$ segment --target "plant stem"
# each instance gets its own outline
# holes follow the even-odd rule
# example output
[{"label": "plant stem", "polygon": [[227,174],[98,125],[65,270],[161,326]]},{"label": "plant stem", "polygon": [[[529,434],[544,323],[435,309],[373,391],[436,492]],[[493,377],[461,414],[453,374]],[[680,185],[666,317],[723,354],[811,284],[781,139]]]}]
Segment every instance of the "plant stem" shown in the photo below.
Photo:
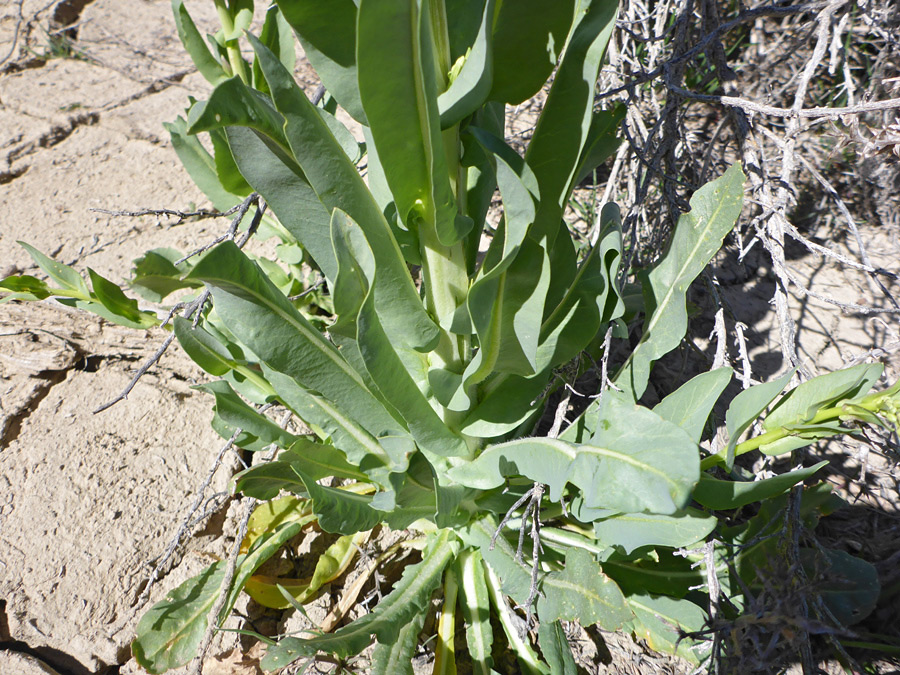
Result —
[{"label": "plant stem", "polygon": [[[737,457],[764,446],[778,441],[786,437],[798,435],[795,425],[789,425],[776,428],[754,437],[748,439],[736,445],[734,456]],[[805,426],[813,426],[848,416],[856,417],[844,404],[819,410],[813,418],[805,422],[796,422]],[[854,405],[874,414],[878,412],[884,401],[889,395],[880,392],[877,394],[869,396]],[[717,454],[705,458],[701,462],[701,471],[725,463],[725,455]]]}]

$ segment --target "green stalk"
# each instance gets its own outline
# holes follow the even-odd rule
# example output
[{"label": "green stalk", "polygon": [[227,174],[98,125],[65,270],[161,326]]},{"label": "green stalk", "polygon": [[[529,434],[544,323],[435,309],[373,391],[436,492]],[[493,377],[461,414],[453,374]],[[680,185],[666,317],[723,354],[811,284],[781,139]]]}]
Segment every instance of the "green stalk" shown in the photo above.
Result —
[{"label": "green stalk", "polygon": [[[244,84],[250,85],[250,76],[240,51],[240,47],[238,39],[226,40],[225,45],[227,51],[229,62],[233,75],[238,75]],[[224,34],[228,35],[232,33],[234,29],[234,25],[233,18],[224,0],[214,0],[219,18]]]},{"label": "green stalk", "polygon": [[[737,444],[735,448],[735,458],[766,445],[796,434],[795,430],[785,427],[779,427]],[[802,424],[812,426],[848,416],[857,417],[843,404],[842,405],[821,409],[812,419]],[[886,399],[890,399],[890,395],[881,392],[866,398],[853,405],[874,414],[879,412]],[[701,462],[701,471],[706,470],[725,463],[725,457],[722,453],[704,458]]]},{"label": "green stalk", "polygon": [[500,579],[489,565],[485,561],[484,564],[488,591],[500,622],[510,646],[515,653],[524,672],[534,675],[545,675],[549,673],[549,669],[540,659],[526,639],[520,635],[518,626],[513,616],[513,612],[506,600],[502,591]]}]

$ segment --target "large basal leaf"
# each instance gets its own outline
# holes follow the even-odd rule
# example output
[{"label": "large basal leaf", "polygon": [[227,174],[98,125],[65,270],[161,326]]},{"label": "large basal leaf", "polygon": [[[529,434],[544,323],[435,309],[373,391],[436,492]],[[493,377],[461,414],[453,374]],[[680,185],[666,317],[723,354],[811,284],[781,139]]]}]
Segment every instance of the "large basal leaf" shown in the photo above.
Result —
[{"label": "large basal leaf", "polygon": [[293,80],[292,76],[269,50],[251,37],[261,67],[268,81],[276,107],[285,118],[285,135],[298,162],[321,202],[331,212],[338,208],[345,212],[359,225],[366,237],[379,270],[376,304],[383,323],[394,340],[426,351],[433,347],[438,337],[438,328],[427,315],[406,267],[399,247],[382,212],[354,165],[346,155],[324,119]]},{"label": "large basal leaf", "polygon": [[484,559],[502,580],[502,591],[519,604],[523,604],[529,596],[531,584],[531,568],[524,563],[516,560],[516,548],[503,536],[498,536],[492,545],[492,538],[497,529],[498,523],[493,515],[488,514],[471,522],[457,532],[465,544],[480,552]]},{"label": "large basal leaf", "polygon": [[390,594],[379,603],[373,611],[331,634],[308,639],[288,638],[269,648],[262,664],[263,669],[272,670],[284,667],[303,656],[310,656],[319,651],[330,652],[342,658],[360,653],[371,643],[373,636],[382,644],[390,644],[396,641],[403,627],[410,623],[416,615],[424,612],[435,589],[439,586],[445,569],[459,551],[459,542],[449,530],[442,530],[434,535],[423,553],[423,560],[419,563],[406,567],[401,578],[394,586]]},{"label": "large basal leaf", "polygon": [[[225,242],[208,253],[195,267],[190,276],[205,282],[211,289],[217,314],[242,343],[248,346],[265,365],[292,378],[309,390],[316,392],[342,410],[351,411],[355,420],[375,437],[400,434],[404,431],[366,387],[361,377],[338,352],[294,307],[259,268],[232,242]],[[398,471],[405,467],[405,458],[397,458]]]},{"label": "large basal leaf", "polygon": [[294,28],[308,59],[328,91],[353,118],[362,124],[367,123],[364,111],[360,103],[355,50],[356,45],[357,3],[352,0],[330,0],[326,4],[316,0],[275,0],[288,22]]},{"label": "large basal leaf", "polygon": [[822,599],[825,605],[841,626],[850,626],[863,620],[874,610],[880,596],[881,588],[877,569],[870,563],[843,551],[832,549],[801,549],[800,558],[816,592]]},{"label": "large basal leaf", "polygon": [[699,477],[699,460],[697,446],[683,430],[646,409],[629,403],[611,391],[606,393],[597,431],[589,443],[578,444],[550,438],[528,438],[490,446],[474,461],[450,470],[450,477],[461,484],[478,489],[490,489],[502,485],[507,477],[524,476],[548,485],[550,499],[558,502],[567,483],[581,487],[587,506],[613,509],[623,512],[644,512],[670,514],[685,506]]},{"label": "large basal leaf", "polygon": [[686,293],[691,283],[702,271],[722,245],[724,237],[730,232],[741,212],[744,175],[739,164],[734,164],[723,176],[707,184],[694,193],[690,201],[691,210],[679,219],[667,251],[649,273],[644,294],[647,298],[646,319],[640,341],[616,376],[614,382],[638,400],[646,389],[653,362],[679,345],[687,329]]},{"label": "large basal leaf", "polygon": [[[600,67],[613,29],[618,8],[618,0],[582,0],[575,18],[575,25],[568,40],[564,53],[526,154],[526,159],[538,177],[541,197],[537,218],[531,236],[539,241],[546,236],[550,247],[556,237],[559,223],[574,185],[583,151],[588,140],[593,112],[595,89]],[[545,30],[548,25],[546,3],[541,3],[543,7],[538,25]],[[503,7],[512,10],[519,3],[504,3]],[[500,76],[499,64],[495,72],[495,79]],[[558,2],[553,5],[561,7],[569,3]],[[518,36],[510,39],[520,42]]]},{"label": "large basal leaf", "polygon": [[665,546],[675,548],[689,546],[701,540],[715,528],[717,519],[698,510],[689,508],[685,512],[675,515],[666,515],[638,513],[619,514],[594,522],[594,531],[598,540],[607,546],[619,546],[628,554],[635,550],[644,546]]},{"label": "large basal leaf", "polygon": [[453,245],[466,234],[472,225],[472,221],[458,218],[441,133],[437,102],[438,88],[431,46],[432,42],[427,4],[422,9],[416,0],[390,3],[363,0],[359,7],[357,29],[357,58],[360,94],[383,171],[394,198],[401,221],[408,223],[421,219],[420,237],[431,234],[445,246]]},{"label": "large basal leaf", "polygon": [[692,497],[701,505],[717,510],[735,509],[748,504],[762,501],[781,494],[810,477],[827,465],[827,460],[813,466],[788,472],[765,479],[747,482],[717,479],[702,473]]},{"label": "large basal leaf", "polygon": [[558,0],[550,4],[541,0],[521,0],[517,2],[502,2],[494,18],[493,55],[494,72],[491,99],[515,105],[521,103],[539,91],[555,66],[562,51],[573,20],[575,0]]},{"label": "large basal leaf", "polygon": [[543,579],[537,605],[537,612],[541,621],[576,621],[585,626],[597,624],[605,630],[616,630],[633,616],[619,587],[605,574],[587,551],[571,547],[566,553],[564,568],[560,571],[547,574]]},{"label": "large basal leaf", "polygon": [[697,640],[687,636],[686,633],[699,633],[706,628],[706,612],[689,600],[643,594],[635,594],[628,597],[628,603],[635,616],[631,628],[637,636],[646,640],[648,646],[657,651],[677,655],[695,664],[704,660],[711,648],[711,643]]},{"label": "large basal leaf", "polygon": [[[495,0],[484,0],[482,16],[478,32],[467,54],[461,58],[465,59],[461,68],[446,90],[437,99],[441,128],[446,129],[453,126],[472,113],[483,104],[491,91],[493,76],[493,58],[492,49]],[[447,7],[448,15],[453,8]],[[463,8],[468,11],[472,9]]]},{"label": "large basal leaf", "polygon": [[[132,652],[141,667],[155,674],[184,665],[194,657],[208,625],[207,617],[217,598],[224,576],[224,563],[220,562],[213,565],[198,576],[188,580],[168,595],[166,599],[150,608],[142,617],[136,628],[136,638],[132,644]],[[297,521],[279,526],[273,531],[258,538],[254,546],[247,554],[239,556],[235,575],[224,606],[219,616],[219,622],[227,617],[247,579],[261,564],[267,560],[288,540],[300,532],[301,526]]]},{"label": "large basal leaf", "polygon": [[668,396],[653,408],[654,412],[663,418],[680,426],[696,443],[700,441],[710,413],[719,397],[731,380],[733,371],[728,366],[697,375]]}]

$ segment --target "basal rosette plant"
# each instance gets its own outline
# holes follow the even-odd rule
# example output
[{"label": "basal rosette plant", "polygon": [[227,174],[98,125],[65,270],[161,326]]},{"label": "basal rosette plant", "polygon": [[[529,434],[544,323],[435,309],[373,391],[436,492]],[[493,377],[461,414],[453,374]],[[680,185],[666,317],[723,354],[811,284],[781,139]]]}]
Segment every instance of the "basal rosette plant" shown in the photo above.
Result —
[{"label": "basal rosette plant", "polygon": [[[713,407],[733,377],[728,367],[701,374],[651,408],[640,404],[654,362],[678,346],[687,331],[686,294],[740,216],[744,177],[738,165],[696,191],[658,262],[637,276],[645,301],[637,311],[627,309],[619,285],[624,246],[617,207],[605,205],[589,245],[563,219],[573,188],[615,150],[620,109],[594,110],[595,85],[618,9],[611,0],[330,0],[282,0],[268,7],[259,38],[249,33],[253,1],[216,2],[223,29],[205,41],[180,0],[173,2],[178,33],[213,92],[169,127],[175,148],[188,171],[216,206],[226,210],[256,192],[270,212],[253,224],[258,236],[278,236],[277,260],[260,259],[227,240],[192,262],[169,250],[153,250],[136,262],[133,289],[157,302],[180,288],[211,295],[192,321],[178,316],[170,326],[184,350],[217,381],[200,387],[215,397],[214,429],[252,452],[276,444],[282,453],[237,475],[233,490],[264,502],[254,514],[219,621],[225,620],[242,589],[269,608],[301,607],[349,566],[376,526],[407,532],[396,547],[422,552],[368,615],[313,637],[286,636],[269,646],[262,666],[272,670],[324,652],[347,658],[375,645],[368,673],[408,673],[434,598],[440,598],[434,672],[455,673],[457,653],[467,653],[474,673],[494,673],[496,651],[509,647],[524,673],[576,673],[563,622],[627,631],[660,649],[699,663],[709,657],[704,564],[714,564],[723,592],[739,609],[741,584],[755,584],[754,565],[771,553],[786,492],[821,470],[823,463],[763,480],[733,472],[735,457],[754,450],[775,456],[870,423],[895,428],[898,388],[871,394],[883,367],[866,364],[813,379],[783,394],[791,375],[740,392],[726,411],[727,447],[710,455],[703,440]],[[218,562],[148,611],[139,624],[132,652],[143,667],[155,674],[186,663],[197,650],[226,570]],[[137,328],[159,325],[158,317],[91,270],[91,288],[77,272],[27,248],[56,286],[24,274],[1,281],[7,300],[57,299]],[[873,568],[845,553],[809,550],[809,564],[839,567],[852,579],[825,599],[832,614],[848,624],[870,612],[879,592]],[[539,420],[555,411],[560,392],[604,357],[611,340],[628,340],[633,345],[622,363],[610,362],[611,384],[573,421],[560,417],[545,436],[535,436]],[[307,580],[270,577],[256,571],[294,537],[313,525],[338,536]],[[552,76],[552,84],[523,157],[505,141],[504,109],[536,94]],[[293,79],[295,33],[325,87],[326,95],[312,102]],[[314,432],[300,437],[283,429],[252,405],[267,402],[284,405]],[[805,490],[803,513],[811,520],[835,505],[820,484]],[[327,295],[296,297],[308,282],[302,263],[322,274]],[[336,116],[338,106],[360,125],[366,142],[360,144]],[[742,521],[722,518],[751,503],[762,503],[757,514]],[[709,536],[723,543],[711,562],[699,548]],[[498,221],[490,223],[487,212],[497,190],[503,203]],[[741,440],[761,418],[763,433]],[[213,154],[196,138],[207,132]]]}]

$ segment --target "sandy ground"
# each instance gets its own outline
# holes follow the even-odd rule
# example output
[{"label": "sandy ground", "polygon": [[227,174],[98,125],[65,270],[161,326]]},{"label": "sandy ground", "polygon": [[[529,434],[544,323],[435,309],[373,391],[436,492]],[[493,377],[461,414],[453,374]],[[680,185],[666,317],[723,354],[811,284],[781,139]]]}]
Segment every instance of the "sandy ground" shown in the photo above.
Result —
[{"label": "sandy ground", "polygon": [[[150,560],[161,554],[194,498],[196,487],[211,467],[221,442],[208,427],[210,402],[190,389],[204,374],[172,349],[123,402],[96,416],[90,411],[116,395],[164,338],[163,331],[136,332],[54,304],[0,305],[0,674],[134,672],[129,646],[140,610],[135,607]],[[202,97],[209,87],[194,71],[176,36],[168,0],[69,0],[58,2],[8,0],[0,11],[0,76],[0,275],[39,272],[15,240],[23,240],[84,272],[88,266],[116,281],[127,278],[132,261],[147,249],[165,246],[188,250],[218,235],[222,223],[206,221],[177,225],[154,217],[116,218],[89,209],[192,208],[206,203],[180,166],[161,124],[179,114],[189,95]],[[828,371],[880,347],[892,382],[900,375],[893,354],[899,344],[896,322],[885,317],[843,316],[812,298],[796,297],[801,352],[816,372]],[[736,275],[720,274],[723,295],[731,304],[752,309],[745,315],[755,376],[765,379],[780,367],[770,308],[771,276],[761,264]],[[190,542],[179,566],[151,592],[151,602],[224,552],[220,534],[228,522],[222,513]],[[879,297],[858,275],[845,275],[804,254],[799,269],[822,290],[853,301]],[[873,264],[896,270],[896,228],[866,230]],[[187,3],[201,27],[212,26],[211,3]],[[47,31],[69,26],[73,49],[52,45]],[[225,490],[227,475],[220,471],[210,491]],[[879,489],[897,492],[891,476]]]}]

